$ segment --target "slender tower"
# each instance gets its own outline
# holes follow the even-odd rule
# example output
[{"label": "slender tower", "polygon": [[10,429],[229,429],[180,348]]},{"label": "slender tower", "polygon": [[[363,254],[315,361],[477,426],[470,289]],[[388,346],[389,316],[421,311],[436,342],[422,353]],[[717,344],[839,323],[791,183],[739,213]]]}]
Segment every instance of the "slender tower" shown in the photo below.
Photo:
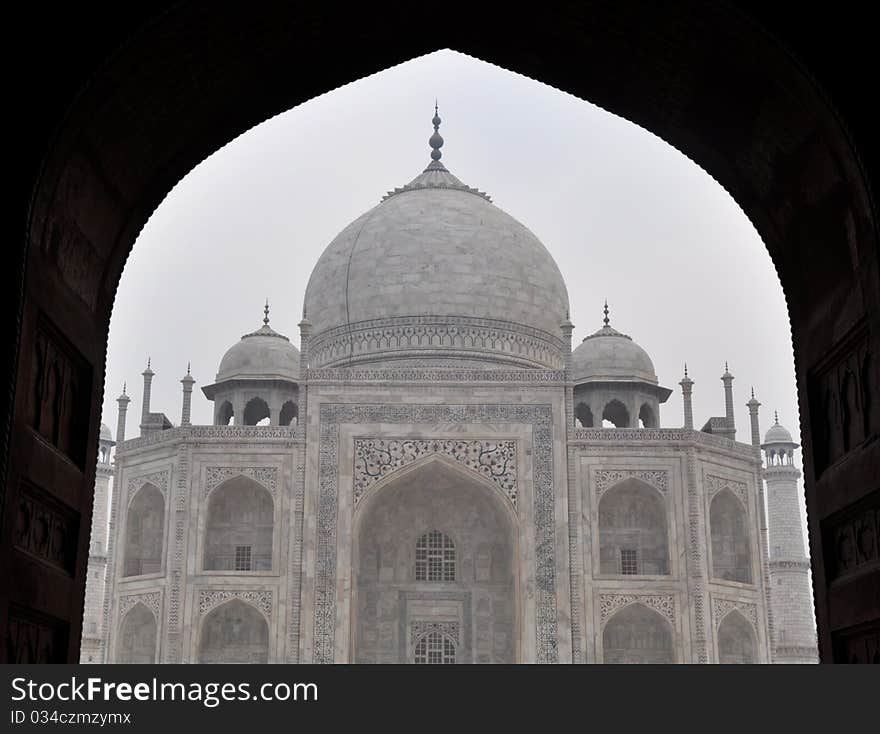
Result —
[{"label": "slender tower", "polygon": [[770,553],[771,609],[774,623],[773,658],[774,663],[818,663],[816,635],[813,623],[809,566],[804,544],[800,510],[802,501],[798,488],[799,471],[794,464],[794,449],[798,448],[789,431],[779,424],[777,414],[775,424],[770,428],[761,447],[764,451],[766,467],[763,472],[767,490]]},{"label": "slender tower", "polygon": [[152,380],[155,373],[151,370],[149,357],[146,369],[142,374],[144,379],[142,407],[141,430],[144,430],[148,421],[150,413],[151,389]]},{"label": "slender tower", "polygon": [[682,389],[684,420],[684,427],[692,430],[694,427],[693,419],[692,392],[694,382],[688,377],[687,365],[685,362],[684,369],[684,377],[679,383]]},{"label": "slender tower", "polygon": [[111,449],[115,444],[109,427],[102,423],[100,429],[99,452],[96,470],[90,542],[80,657],[80,663],[103,663],[103,613],[107,559],[107,545],[109,529],[109,502],[110,482],[113,472],[111,461]]},{"label": "slender tower", "polygon": [[733,375],[729,371],[727,362],[725,362],[725,371],[721,378],[724,386],[725,400],[725,411],[726,429],[723,434],[731,440],[735,440],[736,433],[734,411],[734,404],[732,384],[734,379]]},{"label": "slender tower", "polygon": [[187,426],[191,425],[191,406],[193,386],[195,382],[191,375],[189,362],[187,368],[187,373],[181,381],[183,388],[181,426]]},{"label": "slender tower", "polygon": [[751,393],[751,397],[747,404],[750,414],[751,442],[753,446],[758,447],[761,445],[760,434],[758,410],[761,404],[755,397],[754,389],[752,386]]}]

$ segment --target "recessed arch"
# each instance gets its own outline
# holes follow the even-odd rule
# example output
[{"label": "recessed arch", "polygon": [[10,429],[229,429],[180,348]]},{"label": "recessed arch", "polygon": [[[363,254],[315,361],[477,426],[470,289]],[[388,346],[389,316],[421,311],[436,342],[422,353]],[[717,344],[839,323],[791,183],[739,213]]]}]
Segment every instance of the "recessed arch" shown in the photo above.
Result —
[{"label": "recessed arch", "polygon": [[658,422],[654,410],[649,403],[646,402],[641,405],[639,413],[639,420],[642,428],[654,428],[658,427]]},{"label": "recessed arch", "polygon": [[218,411],[218,416],[217,421],[218,425],[229,425],[232,421],[234,417],[234,409],[232,404],[229,400],[225,400],[221,405]]},{"label": "recessed arch", "polygon": [[209,494],[207,504],[204,549],[204,571],[268,572],[272,570],[275,515],[274,501],[272,495],[263,485],[244,475],[238,475],[225,481]]},{"label": "recessed arch", "polygon": [[751,555],[750,538],[748,528],[748,513],[740,500],[727,486],[715,494],[710,503],[710,525],[712,572],[713,578],[744,583],[752,583]]},{"label": "recessed arch", "polygon": [[613,424],[616,428],[626,428],[631,426],[629,412],[625,405],[618,399],[613,399],[604,406],[602,416],[603,421],[607,420]]},{"label": "recessed arch", "polygon": [[594,423],[593,415],[590,406],[586,403],[580,402],[576,404],[575,412],[575,416],[581,427],[586,428],[593,427]]},{"label": "recessed arch", "polygon": [[621,481],[604,491],[598,505],[599,569],[601,574],[624,575],[665,575],[669,573],[668,525],[666,498],[656,488],[637,478],[631,477]]},{"label": "recessed arch", "polygon": [[268,403],[261,397],[256,396],[250,399],[246,404],[243,413],[243,425],[250,426],[261,425],[267,423],[270,417],[270,411]]},{"label": "recessed arch", "polygon": [[153,612],[143,603],[137,602],[125,615],[120,623],[118,641],[116,647],[116,663],[145,663],[152,664],[156,663],[157,621]]},{"label": "recessed arch", "polygon": [[719,624],[717,634],[719,664],[753,664],[759,662],[757,655],[757,638],[752,624],[737,610],[733,609],[725,615]]},{"label": "recessed arch", "polygon": [[298,418],[298,407],[295,401],[289,400],[282,405],[279,417],[279,424],[282,426],[291,426]]},{"label": "recessed arch", "polygon": [[256,664],[269,662],[269,627],[265,616],[255,607],[237,598],[233,598],[212,609],[202,620],[199,638],[198,661],[202,663],[252,663]]},{"label": "recessed arch", "polygon": [[668,620],[660,614],[640,603],[636,602],[628,605],[616,612],[605,624],[602,635],[603,662],[607,664],[660,664],[675,663],[675,658],[672,628]]},{"label": "recessed arch", "polygon": [[[360,502],[353,527],[352,661],[394,663],[413,661],[418,640],[412,637],[411,627],[418,623],[453,623],[462,630],[455,649],[455,662],[515,662],[519,658],[518,535],[511,505],[493,483],[439,455],[394,472]],[[419,540],[432,535],[450,540],[455,554],[446,568],[455,572],[446,574],[440,555],[439,577],[423,579],[416,569]]]},{"label": "recessed arch", "polygon": [[122,575],[126,577],[157,573],[161,572],[164,544],[165,508],[165,498],[161,491],[151,483],[147,483],[138,489],[129,502],[126,513],[125,540]]}]

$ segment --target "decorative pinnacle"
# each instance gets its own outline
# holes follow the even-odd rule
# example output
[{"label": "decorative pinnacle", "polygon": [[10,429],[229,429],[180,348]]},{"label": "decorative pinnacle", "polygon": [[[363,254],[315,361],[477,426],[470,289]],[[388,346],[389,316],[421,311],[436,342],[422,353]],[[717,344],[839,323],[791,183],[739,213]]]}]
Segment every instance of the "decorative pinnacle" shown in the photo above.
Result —
[{"label": "decorative pinnacle", "polygon": [[435,114],[432,119],[432,123],[434,127],[434,132],[429,140],[429,144],[432,149],[431,155],[432,161],[439,161],[442,156],[440,149],[443,145],[444,141],[442,137],[439,133],[439,127],[442,121],[438,114],[437,102],[435,99]]},{"label": "decorative pinnacle", "polygon": [[775,420],[775,424],[778,425],[779,425],[778,415],[778,411],[774,411]]},{"label": "decorative pinnacle", "polygon": [[751,390],[751,397],[754,401],[755,397],[754,388],[752,385]]},{"label": "decorative pinnacle", "polygon": [[125,395],[126,395],[126,390],[127,384],[128,383],[124,382],[122,394]]},{"label": "decorative pinnacle", "polygon": [[610,325],[609,313],[609,309],[607,300],[606,298],[604,306],[604,317],[603,321],[606,328]]},{"label": "decorative pinnacle", "polygon": [[263,321],[264,325],[268,326],[269,322],[269,303],[267,298],[266,301],[264,309],[264,317]]},{"label": "decorative pinnacle", "polygon": [[189,376],[191,373],[191,364],[192,363],[188,362],[187,369],[187,375]]},{"label": "decorative pinnacle", "polygon": [[688,373],[687,364],[685,361],[684,366],[684,377],[687,378],[688,378]]}]

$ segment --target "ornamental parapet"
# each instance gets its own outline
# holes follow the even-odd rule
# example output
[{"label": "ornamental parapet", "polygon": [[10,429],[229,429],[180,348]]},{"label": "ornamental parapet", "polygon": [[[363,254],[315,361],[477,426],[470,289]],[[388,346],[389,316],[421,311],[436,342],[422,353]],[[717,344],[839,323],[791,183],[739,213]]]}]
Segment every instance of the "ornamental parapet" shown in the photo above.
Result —
[{"label": "ornamental parapet", "polygon": [[310,383],[424,383],[481,384],[506,383],[552,385],[565,386],[565,370],[527,369],[517,369],[481,370],[408,367],[402,368],[314,368],[307,370],[306,377]]},{"label": "ornamental parapet", "polygon": [[682,428],[579,428],[574,430],[574,438],[569,442],[571,445],[600,443],[618,446],[627,444],[642,445],[649,443],[680,444],[690,444],[718,449],[751,459],[757,463],[761,462],[760,450],[750,444],[741,443],[700,431]]},{"label": "ornamental parapet", "polygon": [[177,427],[129,439],[117,446],[117,455],[149,447],[180,442],[219,443],[247,440],[263,442],[290,443],[296,440],[302,440],[301,433],[297,435],[297,427],[283,426],[243,426],[239,425],[211,426],[197,426]]}]

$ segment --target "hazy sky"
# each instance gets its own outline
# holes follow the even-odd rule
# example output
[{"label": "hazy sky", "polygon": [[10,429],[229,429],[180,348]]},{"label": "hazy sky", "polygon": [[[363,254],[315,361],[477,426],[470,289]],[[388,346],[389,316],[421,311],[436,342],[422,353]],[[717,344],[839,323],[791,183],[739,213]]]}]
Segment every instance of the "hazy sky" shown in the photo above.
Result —
[{"label": "hazy sky", "polygon": [[434,99],[439,98],[444,163],[462,182],[488,192],[495,204],[529,227],[551,252],[568,284],[575,345],[602,325],[602,303],[608,298],[612,326],[630,335],[651,354],[661,384],[676,390],[661,410],[661,426],[682,426],[680,382],[685,360],[694,382],[695,427],[724,412],[721,376],[726,359],[733,374],[738,440],[749,441],[748,397],[752,385],[761,403],[761,433],[771,427],[774,408],[797,440],[799,432],[790,327],[781,286],[762,241],[738,205],[706,172],[659,138],[632,123],[553,88],[452,51],[431,54],[335,90],[265,122],[237,138],[190,172],[160,205],[140,235],[124,271],[111,320],[103,420],[116,431],[116,398],[126,380],[131,401],[127,427],[129,438],[138,434],[143,371],[149,355],[154,373],[152,408],[180,423],[181,380],[189,360],[196,383],[192,409],[193,423],[212,423],[212,407],[199,388],[213,382],[221,357],[242,335],[260,327],[265,298],[271,302],[271,326],[297,343],[304,291],[314,263],[336,234],[389,191],[417,176],[428,162]]}]

